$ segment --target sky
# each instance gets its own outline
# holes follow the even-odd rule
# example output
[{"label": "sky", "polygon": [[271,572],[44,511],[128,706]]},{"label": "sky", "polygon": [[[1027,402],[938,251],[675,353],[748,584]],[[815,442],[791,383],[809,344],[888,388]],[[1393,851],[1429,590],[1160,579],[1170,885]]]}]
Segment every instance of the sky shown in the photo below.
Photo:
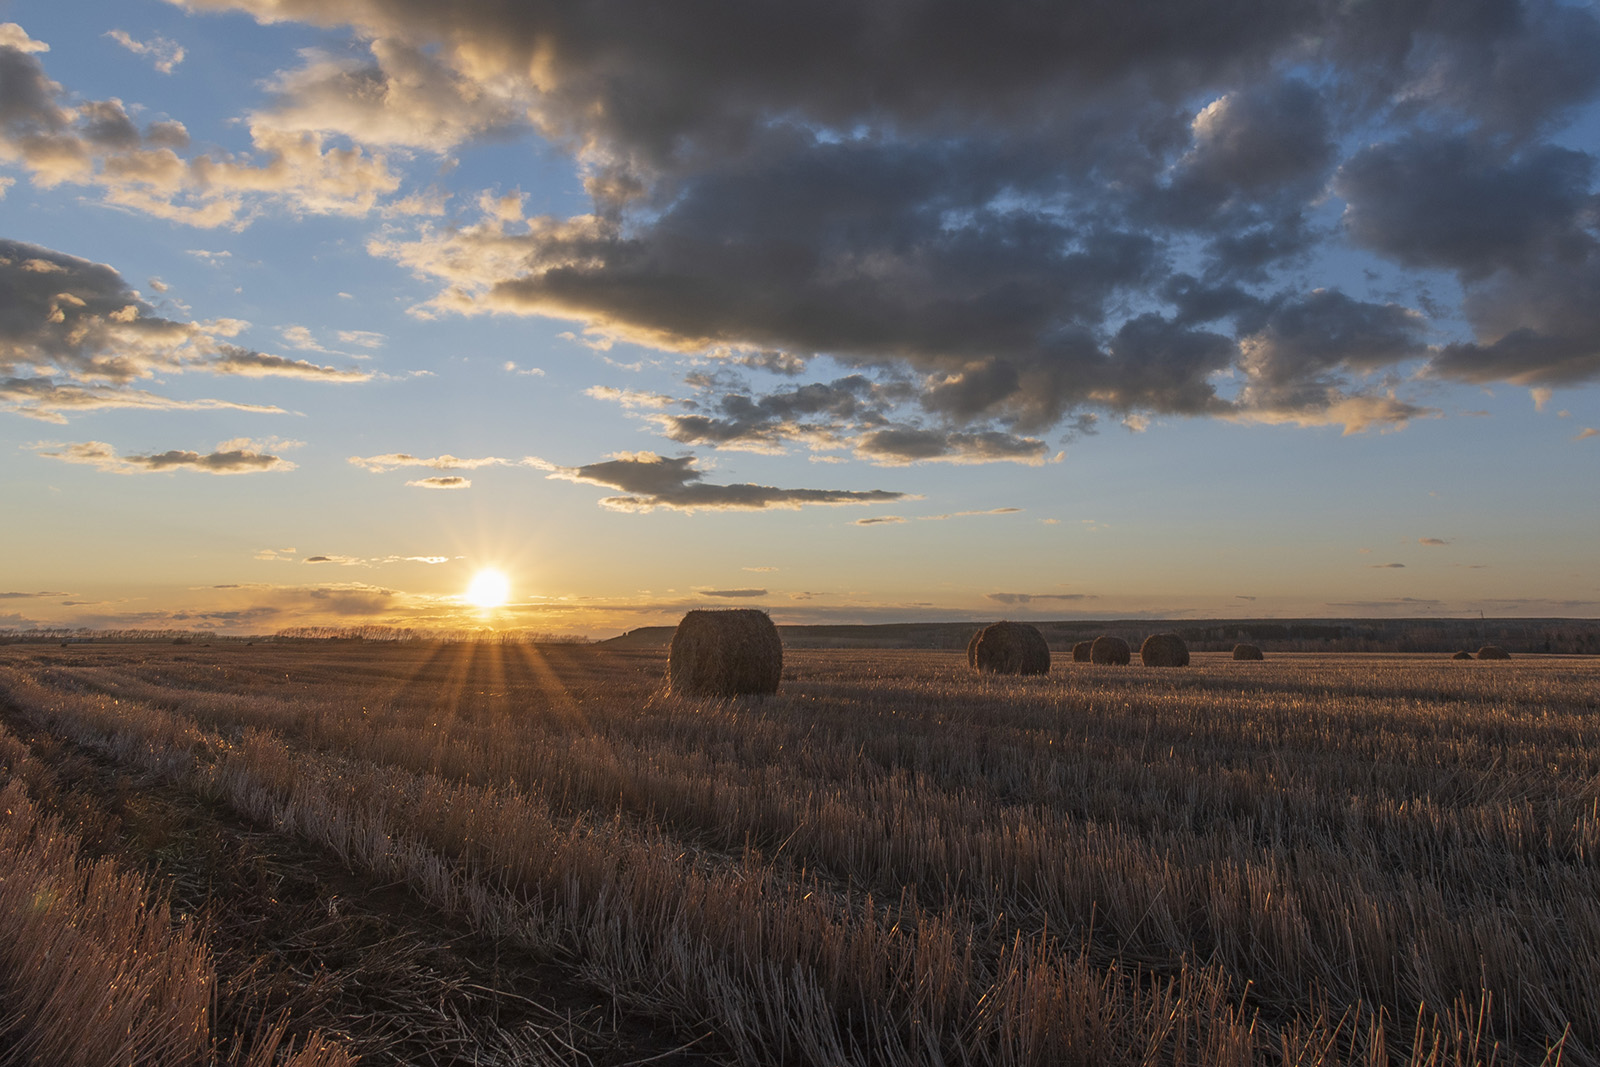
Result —
[{"label": "sky", "polygon": [[[176,628],[259,635],[294,627],[514,628],[602,637],[701,607],[761,607],[785,623],[1017,618],[1600,616],[1600,9],[1582,2],[1266,0],[1108,4],[708,0],[692,4],[379,0],[0,0],[0,627]],[[473,604],[470,583],[491,568],[507,579],[505,604]]]}]

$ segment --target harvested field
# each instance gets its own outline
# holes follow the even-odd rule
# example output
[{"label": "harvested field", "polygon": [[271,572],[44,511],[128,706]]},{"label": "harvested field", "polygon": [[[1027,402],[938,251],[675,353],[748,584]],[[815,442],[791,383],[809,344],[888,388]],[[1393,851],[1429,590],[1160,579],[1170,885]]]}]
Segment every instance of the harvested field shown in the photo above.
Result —
[{"label": "harvested field", "polygon": [[779,695],[757,700],[690,699],[665,692],[665,653],[574,646],[313,644],[309,645],[0,647],[0,781],[75,834],[83,850],[137,872],[181,919],[180,940],[207,946],[218,992],[212,1063],[281,1026],[285,1043],[329,1042],[367,1063],[824,1064],[1600,1064],[1600,675],[1600,660],[1528,656],[1497,663],[1454,663],[1436,656],[1294,655],[1237,665],[1228,653],[1194,653],[1187,671],[1065,663],[1041,678],[973,674],[960,652],[787,652]]}]

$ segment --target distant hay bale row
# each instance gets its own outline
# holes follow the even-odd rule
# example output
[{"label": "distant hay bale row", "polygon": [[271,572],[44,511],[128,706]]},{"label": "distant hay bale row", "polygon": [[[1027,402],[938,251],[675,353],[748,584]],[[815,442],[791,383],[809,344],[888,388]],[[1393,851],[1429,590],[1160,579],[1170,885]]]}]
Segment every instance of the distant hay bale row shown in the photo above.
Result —
[{"label": "distant hay bale row", "polygon": [[674,633],[669,651],[668,686],[673,692],[691,696],[728,696],[776,693],[782,670],[782,644],[774,624],[764,612],[753,609],[692,610],[683,617]]},{"label": "distant hay bale row", "polygon": [[1453,654],[1451,658],[1453,660],[1466,660],[1470,661],[1474,658],[1471,652],[1461,650]]},{"label": "distant hay bale row", "polygon": [[1103,635],[1094,639],[1090,647],[1090,662],[1099,664],[1128,665],[1131,660],[1131,650],[1127,642],[1121,638]]},{"label": "distant hay bale row", "polygon": [[1148,636],[1141,646],[1140,653],[1142,663],[1146,666],[1181,667],[1189,665],[1190,657],[1186,643],[1176,633],[1161,633]]},{"label": "distant hay bale row", "polygon": [[1047,642],[1037,628],[1029,624],[1001,621],[985,627],[977,632],[969,644],[969,665],[981,673],[993,673],[1027,675],[1040,675],[1048,673],[1050,665],[1050,653]]},{"label": "distant hay bale row", "polygon": [[1246,643],[1241,643],[1234,646],[1232,658],[1237,661],[1259,661],[1264,660],[1264,654],[1258,646]]},{"label": "distant hay bale row", "polygon": [[1493,645],[1485,645],[1478,652],[1476,657],[1480,660],[1507,660],[1511,658],[1510,654],[1501,647]]}]

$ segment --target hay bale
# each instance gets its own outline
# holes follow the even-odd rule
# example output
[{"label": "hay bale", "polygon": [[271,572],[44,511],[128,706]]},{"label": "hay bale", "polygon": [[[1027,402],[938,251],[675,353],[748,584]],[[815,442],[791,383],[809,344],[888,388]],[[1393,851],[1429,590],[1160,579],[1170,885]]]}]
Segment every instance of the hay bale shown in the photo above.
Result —
[{"label": "hay bale", "polygon": [[971,637],[967,646],[967,656],[969,667],[976,668],[976,651],[979,640],[983,633],[983,629],[979,628]]},{"label": "hay bale", "polygon": [[1506,660],[1511,658],[1510,654],[1500,647],[1492,645],[1486,645],[1479,649],[1476,657],[1480,660]]},{"label": "hay bale", "polygon": [[782,644],[774,624],[764,612],[753,609],[693,610],[685,615],[674,632],[669,650],[668,685],[673,692],[693,696],[727,696],[777,692],[782,666]]},{"label": "hay bale", "polygon": [[1072,650],[1074,662],[1090,662],[1091,658],[1090,653],[1092,642],[1088,641],[1084,641],[1075,643]]},{"label": "hay bale", "polygon": [[1189,664],[1190,658],[1186,644],[1180,636],[1174,633],[1161,633],[1151,635],[1142,643],[1140,651],[1142,663],[1146,666],[1171,667],[1183,667]]},{"label": "hay bale", "polygon": [[1471,661],[1474,657],[1469,651],[1461,650],[1452,655],[1451,660],[1466,660]]},{"label": "hay bale", "polygon": [[1131,660],[1131,649],[1126,641],[1115,636],[1103,635],[1098,637],[1091,643],[1090,654],[1091,662],[1098,664],[1128,665]]},{"label": "hay bale", "polygon": [[1047,643],[1038,629],[1030,624],[1001,621],[984,628],[977,636],[973,650],[973,665],[979,672],[1009,674],[1036,675],[1049,673],[1050,653]]},{"label": "hay bale", "polygon": [[1264,660],[1264,655],[1259,646],[1246,643],[1239,643],[1233,648],[1233,659],[1237,661],[1259,661]]}]

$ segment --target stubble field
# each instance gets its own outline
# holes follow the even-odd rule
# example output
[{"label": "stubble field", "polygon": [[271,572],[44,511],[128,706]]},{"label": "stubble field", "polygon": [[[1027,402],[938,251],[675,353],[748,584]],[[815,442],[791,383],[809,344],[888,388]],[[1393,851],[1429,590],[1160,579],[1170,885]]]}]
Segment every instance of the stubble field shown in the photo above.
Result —
[{"label": "stubble field", "polygon": [[690,700],[663,693],[664,654],[586,646],[332,644],[1,646],[0,658],[0,1063],[331,1064],[900,1064],[1600,1064],[1600,660],[1563,657],[1461,663],[1440,656],[1282,655],[1254,664],[1202,653],[1188,669],[1063,663],[1044,678],[975,677],[955,652],[787,652],[782,693],[767,700]]}]

